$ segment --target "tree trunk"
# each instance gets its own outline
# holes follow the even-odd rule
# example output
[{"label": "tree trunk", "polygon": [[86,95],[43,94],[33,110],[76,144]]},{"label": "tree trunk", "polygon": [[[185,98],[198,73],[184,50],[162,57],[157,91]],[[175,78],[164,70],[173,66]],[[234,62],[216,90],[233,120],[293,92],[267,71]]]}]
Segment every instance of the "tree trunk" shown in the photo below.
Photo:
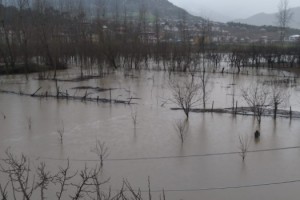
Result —
[{"label": "tree trunk", "polygon": [[279,103],[275,102],[274,111],[274,118],[275,120],[277,116],[278,104]]}]

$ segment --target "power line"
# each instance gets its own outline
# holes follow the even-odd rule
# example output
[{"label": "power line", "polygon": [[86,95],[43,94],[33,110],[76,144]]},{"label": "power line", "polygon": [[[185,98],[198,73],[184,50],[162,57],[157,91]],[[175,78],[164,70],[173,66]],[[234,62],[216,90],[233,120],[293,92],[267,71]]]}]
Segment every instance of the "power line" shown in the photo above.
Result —
[{"label": "power line", "polygon": [[[110,158],[104,160],[106,161],[130,161],[149,160],[157,160],[170,159],[183,158],[208,157],[213,156],[217,156],[234,155],[242,153],[238,151],[234,152],[217,153],[199,154],[188,155],[176,156],[169,156],[151,157],[147,157],[127,158]],[[256,150],[250,150],[246,152],[248,153],[255,153],[264,152],[279,151],[296,149],[300,149],[300,146],[295,146],[293,147],[289,147],[275,148]],[[96,159],[67,159],[61,158],[41,157],[37,157],[37,159],[52,160],[61,161],[65,161],[70,160],[68,161],[85,162],[96,162],[100,160]]]},{"label": "power line", "polygon": [[[235,186],[217,187],[204,188],[186,189],[164,189],[165,192],[189,192],[206,191],[224,190],[233,189],[239,189],[246,188],[261,187],[266,186],[279,185],[293,183],[300,183],[300,179],[295,179],[297,180],[292,180],[277,182],[273,182],[257,184],[243,185],[239,186]],[[151,190],[151,192],[158,193],[158,192],[162,192],[162,190]],[[143,190],[140,192],[148,192],[148,190]]]},{"label": "power line", "polygon": [[[194,188],[190,189],[164,189],[165,192],[190,192],[211,191],[221,190],[238,189],[246,188],[261,187],[265,187],[267,186],[278,185],[296,183],[300,183],[300,179],[293,179],[295,180],[290,180],[275,182],[261,183],[255,184],[241,185],[235,186],[213,187]],[[240,152],[229,152],[227,153],[218,153],[204,154],[200,154],[181,156],[174,156],[154,157],[150,157],[132,158],[110,159],[106,159],[109,161],[122,161],[143,160],[165,159],[180,158],[201,157],[218,156],[229,155],[240,154]],[[274,148],[270,149],[255,150],[247,151],[250,153],[264,152],[279,151],[295,149],[300,149],[300,146],[295,146],[293,147]],[[41,159],[56,160],[64,161],[69,160],[67,159],[51,158],[47,157],[37,157],[37,159]],[[69,159],[71,161],[86,161],[84,162],[93,161],[100,161],[98,160],[93,160],[73,159]],[[151,190],[151,192],[156,193],[160,193],[164,190]],[[138,190],[144,193],[150,192],[147,190]]]}]

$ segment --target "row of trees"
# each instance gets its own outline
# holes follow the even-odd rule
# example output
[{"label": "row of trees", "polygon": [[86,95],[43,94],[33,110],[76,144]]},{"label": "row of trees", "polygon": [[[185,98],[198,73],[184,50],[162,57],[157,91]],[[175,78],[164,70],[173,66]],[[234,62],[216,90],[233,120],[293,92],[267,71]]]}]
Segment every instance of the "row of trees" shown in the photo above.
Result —
[{"label": "row of trees", "polygon": [[233,47],[231,53],[229,53],[227,59],[231,65],[237,68],[239,73],[242,67],[249,67],[249,66],[258,68],[259,67],[267,67],[271,68],[278,67],[294,67],[299,66],[300,62],[300,48],[297,46],[258,46],[252,45],[254,46],[247,46]]},{"label": "row of trees", "polygon": [[6,72],[15,71],[21,63],[26,74],[34,63],[45,65],[54,70],[54,79],[56,76],[56,70],[67,66],[67,64],[74,63],[80,67],[81,75],[85,69],[93,70],[93,66],[98,66],[99,74],[103,71],[102,67],[107,66],[113,69],[121,67],[132,68],[140,68],[142,64],[148,66],[150,59],[159,62],[163,56],[168,60],[171,56],[181,64],[181,54],[188,55],[185,52],[191,53],[191,48],[187,38],[186,27],[186,20],[184,16],[181,25],[180,37],[183,42],[179,45],[160,42],[161,34],[159,13],[155,13],[154,20],[151,26],[148,24],[147,9],[141,5],[138,17],[133,18],[127,15],[126,6],[121,16],[119,9],[116,9],[117,14],[106,16],[105,5],[105,0],[95,0],[96,9],[90,14],[81,1],[72,1],[62,0],[52,2],[44,0],[35,0],[32,2],[28,0],[18,0],[14,6],[7,6],[0,5],[0,18],[1,22],[0,35],[0,62],[4,67]]},{"label": "row of trees", "polygon": [[[279,107],[283,107],[287,105],[289,101],[290,94],[285,90],[281,89],[279,82],[275,79],[270,82],[271,85],[254,85],[241,89],[241,96],[245,102],[249,107],[247,108],[241,108],[241,112],[251,112],[257,120],[259,126],[260,125],[262,116],[264,116],[269,109],[273,110],[273,118],[276,120]],[[210,91],[207,83],[208,83],[209,78],[208,74],[204,71],[199,74],[200,75],[198,79],[193,78],[193,77],[188,80],[182,81],[178,81],[170,80],[170,87],[172,92],[172,96],[171,101],[179,107],[185,114],[187,119],[189,118],[189,114],[196,106],[203,105],[204,111],[213,111],[213,107],[212,110],[206,109],[206,104],[209,98]],[[236,113],[238,108],[234,108],[234,100],[232,107],[234,113]],[[233,94],[233,100],[235,98]]]},{"label": "row of trees", "polygon": [[256,118],[259,125],[261,124],[261,118],[265,113],[267,110],[267,108],[271,108],[273,111],[273,118],[276,119],[278,110],[280,106],[286,106],[289,100],[289,93],[285,90],[282,89],[274,84],[270,90],[268,87],[264,86],[260,86],[258,85],[246,88],[247,89],[242,89],[242,96],[250,108]]},{"label": "row of trees", "polygon": [[300,64],[300,48],[296,46],[285,47],[281,46],[251,46],[227,47],[213,45],[208,38],[211,34],[211,25],[209,20],[204,20],[201,34],[198,43],[194,44],[190,42],[186,19],[183,14],[179,27],[179,41],[168,42],[160,39],[163,34],[161,30],[159,12],[155,15],[150,26],[147,16],[147,8],[140,7],[139,17],[135,18],[127,16],[125,7],[122,16],[119,12],[107,18],[103,0],[96,1],[98,6],[93,18],[89,17],[85,8],[79,1],[68,4],[66,0],[61,0],[52,6],[50,1],[40,0],[31,1],[27,0],[18,0],[15,6],[6,7],[1,4],[0,9],[1,26],[0,31],[0,61],[1,69],[8,73],[22,68],[25,73],[31,72],[33,66],[46,66],[54,71],[53,78],[56,78],[56,70],[64,68],[69,64],[75,64],[79,67],[81,76],[85,76],[83,72],[90,73],[98,72],[102,76],[107,69],[125,68],[130,69],[138,69],[151,66],[153,62],[157,63],[158,68],[168,70],[193,71],[208,62],[217,67],[221,61],[227,61],[238,68],[250,65],[258,67],[266,65],[270,67],[277,63],[288,63],[291,67]]}]

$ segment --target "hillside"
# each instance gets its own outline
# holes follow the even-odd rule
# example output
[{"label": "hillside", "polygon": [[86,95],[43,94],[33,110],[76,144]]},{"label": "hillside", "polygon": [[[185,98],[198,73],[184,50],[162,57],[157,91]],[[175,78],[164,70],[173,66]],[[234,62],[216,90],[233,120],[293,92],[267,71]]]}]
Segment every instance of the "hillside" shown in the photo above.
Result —
[{"label": "hillside", "polygon": [[[76,9],[82,5],[88,12],[86,13],[90,16],[96,16],[96,10],[101,10],[108,17],[117,15],[121,17],[124,16],[125,10],[128,17],[138,17],[141,10],[145,11],[147,17],[152,17],[157,15],[163,19],[170,19],[175,20],[184,18],[188,20],[201,20],[201,17],[194,16],[182,8],[176,6],[167,0],[53,0],[46,3],[58,10],[61,6],[68,10]],[[16,6],[18,3],[14,0],[6,0],[4,5],[9,6]],[[0,0],[0,4],[4,3]]]},{"label": "hillside", "polygon": [[[238,22],[246,24],[254,25],[258,26],[269,25],[277,25],[277,22],[276,13],[266,14],[268,13],[261,13],[257,14],[245,19],[240,19],[234,20],[234,22]],[[297,8],[291,8],[291,10],[294,14],[293,15],[292,21],[290,22],[289,26],[293,28],[297,28],[300,29],[300,7],[295,7]]]},{"label": "hillside", "polygon": [[[251,41],[258,41],[263,39],[264,38],[270,41],[274,41],[279,40],[280,35],[278,31],[278,27],[274,26],[257,26],[253,25],[230,22],[225,25],[222,29],[229,32],[233,36],[234,36],[238,38],[243,38]],[[294,35],[298,35],[300,34],[300,30],[298,29],[288,28],[286,31],[287,36]]]},{"label": "hillside", "polygon": [[235,20],[233,21],[238,22],[246,24],[259,26],[270,25],[276,25],[276,14],[258,13],[260,14],[257,14],[245,19],[242,19]]},{"label": "hillside", "polygon": [[[184,16],[186,19],[195,20],[201,20],[201,18],[199,17],[193,16],[183,9],[178,7],[171,3],[167,0],[102,0],[102,4],[106,11],[108,16],[110,16],[115,15],[117,11],[119,15],[119,16],[123,16],[124,14],[125,9],[126,11],[127,16],[134,16],[132,17],[138,16],[139,13],[142,9],[146,11],[147,16],[154,16],[158,14],[160,18],[167,19],[174,19],[172,20],[180,19]],[[86,4],[93,5],[95,5],[95,0],[86,0]]]}]

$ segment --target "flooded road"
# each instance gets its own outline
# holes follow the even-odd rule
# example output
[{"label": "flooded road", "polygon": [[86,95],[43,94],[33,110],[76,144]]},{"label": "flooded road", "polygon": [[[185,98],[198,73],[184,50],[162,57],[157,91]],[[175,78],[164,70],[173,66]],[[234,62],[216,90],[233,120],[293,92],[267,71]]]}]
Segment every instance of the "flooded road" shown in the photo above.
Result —
[{"label": "flooded road", "polygon": [[[174,127],[177,119],[185,119],[183,111],[174,111],[169,108],[178,107],[171,102],[172,96],[169,84],[169,74],[165,72],[155,72],[143,71],[133,72],[127,77],[121,71],[100,79],[95,79],[79,82],[58,82],[59,86],[62,91],[68,90],[69,94],[85,95],[86,90],[77,90],[72,88],[83,86],[106,88],[113,88],[111,94],[113,99],[127,100],[133,96],[132,105],[123,104],[87,102],[69,100],[45,99],[6,94],[0,94],[0,154],[3,158],[6,149],[10,147],[13,152],[17,154],[23,153],[31,158],[34,162],[45,161],[51,170],[55,170],[69,159],[73,169],[80,169],[86,164],[96,164],[97,156],[91,151],[96,144],[96,140],[101,140],[109,149],[109,157],[104,161],[103,176],[112,178],[109,183],[114,190],[120,188],[123,179],[127,179],[135,187],[140,187],[142,191],[147,191],[148,185],[147,180],[150,176],[153,198],[158,199],[158,193],[165,189],[167,199],[203,199],[207,200],[230,199],[234,200],[267,199],[296,199],[300,194],[300,146],[300,124],[298,119],[279,118],[275,121],[270,117],[263,117],[261,127],[261,137],[259,141],[254,140],[253,134],[257,127],[256,120],[251,116],[210,113],[191,113],[188,123],[189,127],[187,135],[183,145]],[[246,105],[240,94],[241,89],[255,83],[262,83],[273,78],[268,76],[259,76],[224,74],[211,73],[208,84],[210,93],[207,107],[211,107],[213,101],[215,108],[227,108],[232,106],[232,93],[236,94],[235,99],[241,107]],[[36,75],[32,75],[27,82],[22,76],[1,77],[1,84],[0,89],[33,93],[41,86],[41,92],[50,91],[55,92],[55,82],[50,80],[46,81],[35,80]],[[299,100],[300,88],[296,85],[280,86],[285,90],[289,91],[290,97],[289,101],[285,108],[292,106],[293,110],[300,111],[300,104]],[[244,163],[239,154],[239,137],[242,133],[249,135],[251,141],[248,153]],[[109,91],[99,92],[89,90],[91,96],[105,98],[110,98]],[[61,145],[57,131],[60,127],[64,128],[63,142]],[[186,78],[184,74],[177,73],[170,75],[177,80]],[[132,117],[136,113],[137,123],[135,128]],[[195,107],[202,108],[201,103]]]}]

